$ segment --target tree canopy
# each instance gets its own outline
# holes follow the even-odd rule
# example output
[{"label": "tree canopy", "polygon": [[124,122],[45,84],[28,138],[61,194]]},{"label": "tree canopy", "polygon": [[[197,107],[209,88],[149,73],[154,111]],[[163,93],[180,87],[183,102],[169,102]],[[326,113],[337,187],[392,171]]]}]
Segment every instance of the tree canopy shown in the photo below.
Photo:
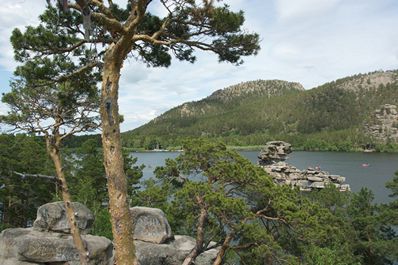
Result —
[{"label": "tree canopy", "polygon": [[[156,2],[149,0],[139,0],[129,1],[126,7],[120,7],[111,1],[89,0],[59,1],[53,6],[49,0],[47,8],[40,18],[40,25],[35,27],[29,26],[23,32],[18,29],[13,30],[11,39],[15,52],[15,60],[25,63],[34,60],[46,61],[49,57],[53,60],[60,56],[68,57],[71,62],[78,62],[82,64],[71,74],[75,75],[96,67],[100,68],[102,80],[100,108],[105,171],[108,178],[108,187],[110,208],[116,253],[116,262],[124,264],[136,264],[132,229],[129,215],[127,191],[128,191],[120,141],[120,118],[118,106],[118,96],[120,73],[125,59],[130,56],[150,66],[169,66],[172,58],[192,62],[196,59],[193,53],[195,49],[213,52],[218,55],[219,60],[239,64],[243,62],[241,57],[256,54],[259,49],[259,36],[254,33],[249,33],[243,28],[244,18],[243,12],[233,12],[219,1],[171,0],[163,0]],[[157,4],[164,12],[163,16],[155,15],[150,9]],[[69,79],[70,73],[54,79],[58,80]],[[55,78],[50,74],[42,73],[46,77]]]}]

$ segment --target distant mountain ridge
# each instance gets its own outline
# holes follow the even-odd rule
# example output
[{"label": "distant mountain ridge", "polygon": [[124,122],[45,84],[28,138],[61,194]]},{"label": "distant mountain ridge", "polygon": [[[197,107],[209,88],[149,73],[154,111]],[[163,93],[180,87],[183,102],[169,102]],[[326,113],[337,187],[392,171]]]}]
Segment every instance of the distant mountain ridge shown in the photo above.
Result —
[{"label": "distant mountain ridge", "polygon": [[227,101],[237,97],[247,96],[254,95],[258,96],[259,95],[263,96],[265,95],[269,97],[273,96],[280,95],[288,91],[294,90],[305,91],[304,87],[299,83],[295,82],[290,82],[279,80],[263,80],[259,80],[243,82],[238,84],[227,87],[223,89],[218,90],[213,93],[205,99],[215,99],[223,101]]},{"label": "distant mountain ridge", "polygon": [[182,118],[203,115],[210,111],[220,110],[224,107],[218,105],[219,103],[226,104],[235,102],[254,97],[264,97],[269,98],[275,96],[280,96],[293,91],[305,91],[304,87],[299,83],[279,80],[263,80],[259,80],[243,82],[220,89],[214,92],[209,96],[201,100],[184,103],[181,105],[171,109],[153,120],[152,122],[156,123],[167,118],[170,114],[179,113]]},{"label": "distant mountain ridge", "polygon": [[300,83],[277,80],[259,80],[244,82],[218,90],[202,100],[185,103],[168,111],[146,124],[125,134],[134,137],[150,137],[173,138],[195,136],[223,137],[228,136],[245,136],[255,134],[263,134],[271,137],[281,135],[303,135],[356,129],[359,135],[364,124],[369,124],[369,118],[374,111],[384,104],[398,105],[398,70],[391,71],[379,71],[347,77],[307,90]]},{"label": "distant mountain ridge", "polygon": [[[376,89],[380,86],[385,86],[392,83],[397,82],[398,78],[398,70],[391,70],[387,71],[377,71],[365,74],[360,74],[340,79],[336,80],[337,81],[329,82],[335,85],[335,87],[340,89],[349,90],[357,93],[364,90],[369,90]],[[330,84],[328,82],[324,85]]]}]

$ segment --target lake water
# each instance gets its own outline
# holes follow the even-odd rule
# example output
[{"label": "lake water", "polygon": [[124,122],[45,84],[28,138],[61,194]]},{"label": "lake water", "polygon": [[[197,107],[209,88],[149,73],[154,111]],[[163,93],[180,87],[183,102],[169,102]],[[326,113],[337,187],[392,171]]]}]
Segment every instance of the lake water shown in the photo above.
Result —
[{"label": "lake water", "polygon": [[[386,202],[391,200],[388,196],[388,191],[385,187],[385,183],[393,178],[394,172],[398,171],[398,154],[372,153],[351,153],[329,152],[293,152],[289,157],[287,162],[303,170],[310,166],[312,167],[319,166],[324,170],[332,174],[338,174],[346,177],[346,183],[350,184],[352,191],[359,191],[362,187],[366,187],[370,189],[375,193],[375,202]],[[147,152],[145,153],[132,153],[132,155],[138,158],[138,164],[145,164],[144,174],[144,178],[148,178],[153,176],[153,170],[158,166],[163,166],[166,158],[175,158],[180,154],[177,152]],[[257,163],[257,159],[258,151],[241,151],[239,153],[254,163]],[[368,167],[363,167],[363,164],[368,164]]]}]

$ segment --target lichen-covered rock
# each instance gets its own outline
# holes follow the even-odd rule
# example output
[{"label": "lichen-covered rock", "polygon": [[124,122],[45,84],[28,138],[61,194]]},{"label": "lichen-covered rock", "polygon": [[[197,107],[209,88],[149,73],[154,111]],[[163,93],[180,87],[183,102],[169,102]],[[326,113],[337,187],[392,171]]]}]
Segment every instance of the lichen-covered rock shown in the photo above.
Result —
[{"label": "lichen-covered rock", "polygon": [[[12,264],[11,261],[18,261],[20,265],[29,264],[60,264],[79,265],[79,254],[73,243],[72,236],[63,233],[47,232],[41,232],[28,228],[17,228],[15,229],[5,229],[0,235],[0,264]],[[113,246],[110,240],[103,237],[88,235],[81,236],[87,245],[90,260],[89,265],[111,265]]]},{"label": "lichen-covered rock", "polygon": [[[39,231],[50,231],[66,233],[70,233],[70,226],[67,217],[64,202],[60,201],[60,202],[47,203],[39,207],[37,213],[37,217],[33,225],[33,229]],[[78,202],[72,202],[71,204],[73,209],[74,209],[76,221],[79,228],[81,234],[88,234],[94,221],[94,216],[90,210],[84,205]]]},{"label": "lichen-covered rock", "polygon": [[0,264],[3,265],[44,265],[44,263],[33,263],[29,262],[21,261],[18,260],[13,258],[7,259],[5,260],[0,257]]},{"label": "lichen-covered rock", "polygon": [[[166,244],[157,244],[149,242],[139,241],[135,241],[136,247],[136,254],[140,265],[181,265],[185,258],[194,247],[195,245],[195,239],[191,237],[187,236],[178,236],[176,235],[174,240],[172,240]],[[213,249],[203,253],[196,258],[195,263],[197,265],[211,265],[215,259],[219,250],[220,249]]]},{"label": "lichen-covered rock", "polygon": [[172,231],[163,211],[159,209],[155,208],[143,207],[134,207],[129,209],[130,210],[134,228],[134,239],[154,243],[161,244],[173,238]]}]

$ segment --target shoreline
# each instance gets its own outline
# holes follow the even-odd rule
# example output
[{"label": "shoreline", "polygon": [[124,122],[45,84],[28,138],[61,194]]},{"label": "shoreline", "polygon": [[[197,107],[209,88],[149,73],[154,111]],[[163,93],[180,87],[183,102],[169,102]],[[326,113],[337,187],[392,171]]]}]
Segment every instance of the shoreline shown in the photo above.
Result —
[{"label": "shoreline", "polygon": [[[389,153],[394,154],[398,153],[398,149],[397,151],[381,151],[375,150],[370,152],[359,148],[346,151],[342,150],[319,149],[315,149],[295,148],[293,146],[292,151],[295,152],[323,152],[346,153],[364,153],[368,154],[377,153]],[[149,150],[142,148],[133,148],[123,147],[123,150],[130,152],[149,153],[175,152],[182,152],[183,150],[177,147],[174,149],[175,148],[169,149],[161,149]],[[228,149],[239,151],[260,151],[263,147],[263,145],[252,145],[250,146],[227,146]]]}]

